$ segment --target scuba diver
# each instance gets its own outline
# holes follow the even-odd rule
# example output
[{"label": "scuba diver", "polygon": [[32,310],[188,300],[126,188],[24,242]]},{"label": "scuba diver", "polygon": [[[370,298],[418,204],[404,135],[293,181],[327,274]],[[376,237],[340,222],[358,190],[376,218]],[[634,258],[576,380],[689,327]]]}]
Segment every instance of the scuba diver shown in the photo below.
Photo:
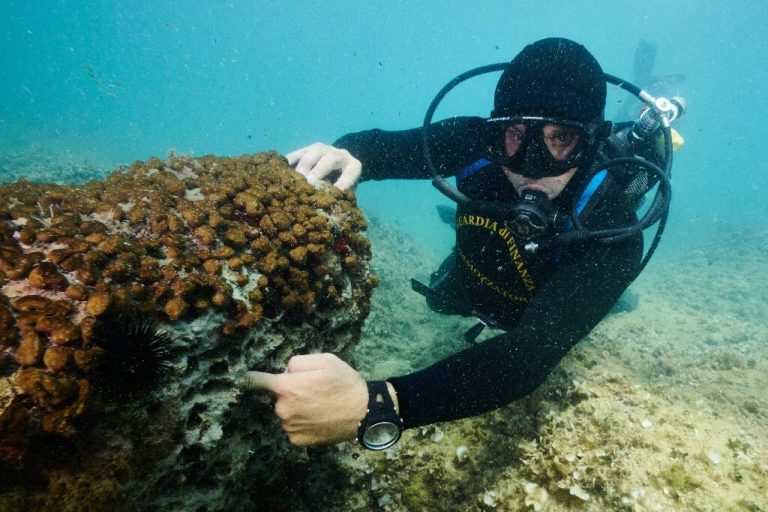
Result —
[{"label": "scuba diver", "polygon": [[[368,449],[385,449],[396,443],[404,429],[477,415],[526,396],[539,387],[562,358],[603,319],[646,264],[661,237],[669,206],[672,150],[679,140],[669,124],[686,109],[682,98],[657,98],[606,73],[585,47],[567,39],[547,38],[528,45],[509,63],[481,67],[454,78],[435,98],[420,129],[397,131],[372,130],[345,135],[332,145],[314,144],[287,155],[289,162],[311,182],[338,173],[335,185],[346,189],[361,180],[434,178],[435,186],[457,203],[455,248],[426,285],[413,280],[412,287],[426,297],[427,304],[437,312],[478,318],[478,323],[464,335],[469,344],[465,349],[415,373],[367,382],[358,372],[331,353],[292,356],[284,374],[246,372],[246,388],[268,390],[276,395],[275,411],[292,443],[299,446],[333,443],[355,439]],[[431,123],[432,113],[448,91],[466,79],[491,71],[501,71],[490,118],[457,117]],[[605,121],[607,81],[637,95],[647,106],[638,121],[615,124]],[[474,340],[486,324],[506,331],[477,344]],[[656,235],[644,256],[643,230],[656,224]],[[456,186],[450,185],[445,176],[455,176]]]}]

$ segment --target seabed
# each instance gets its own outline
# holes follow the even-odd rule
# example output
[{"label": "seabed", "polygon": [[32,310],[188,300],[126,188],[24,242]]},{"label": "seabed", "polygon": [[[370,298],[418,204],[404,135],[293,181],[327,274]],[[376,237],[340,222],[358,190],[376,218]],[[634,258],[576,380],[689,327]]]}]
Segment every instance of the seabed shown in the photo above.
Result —
[{"label": "seabed", "polygon": [[[768,278],[768,231],[723,230],[717,244],[694,246],[679,256],[656,257],[631,289],[640,299],[633,311],[614,311],[559,364],[542,387],[529,397],[479,417],[407,431],[397,446],[381,454],[368,452],[351,443],[307,450],[307,465],[266,500],[275,511],[285,499],[285,510],[419,510],[474,511],[494,510],[599,511],[768,511]],[[433,314],[407,283],[412,276],[425,281],[440,261],[394,225],[369,218],[373,270],[380,278],[360,344],[353,350],[353,363],[369,378],[383,378],[416,370],[464,347],[461,335],[474,321]],[[33,156],[17,154],[0,158],[3,169],[38,169]],[[38,172],[39,181],[53,181],[62,174],[56,169],[49,176]],[[76,503],[62,503],[62,510],[77,510]],[[89,178],[100,172],[88,167]]]},{"label": "seabed", "polygon": [[[383,510],[487,510],[768,511],[768,232],[728,231],[720,236],[717,244],[694,247],[678,257],[656,258],[630,289],[640,298],[634,311],[614,311],[559,364],[542,387],[530,397],[479,417],[406,432],[400,444],[385,454],[371,454],[350,446],[341,447],[338,458],[350,487],[336,487],[359,509],[375,506]],[[417,369],[463,347],[459,336],[474,322],[431,314],[418,295],[408,290],[408,277],[426,279],[437,263],[417,249],[396,252],[397,248],[416,246],[395,228],[371,221],[369,231],[374,250],[373,270],[382,277],[361,344],[356,347],[357,366],[373,377],[385,377]]]}]

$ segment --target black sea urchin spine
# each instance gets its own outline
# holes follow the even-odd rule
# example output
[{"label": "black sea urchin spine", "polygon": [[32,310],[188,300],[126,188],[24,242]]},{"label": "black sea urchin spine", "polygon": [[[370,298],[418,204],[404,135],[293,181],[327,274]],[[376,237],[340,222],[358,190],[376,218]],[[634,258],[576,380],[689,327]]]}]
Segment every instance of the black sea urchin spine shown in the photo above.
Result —
[{"label": "black sea urchin spine", "polygon": [[143,390],[158,384],[171,368],[173,338],[169,332],[161,328],[152,318],[136,315],[122,315],[104,320],[98,329],[96,344],[105,350],[105,354],[99,371],[102,387],[111,391],[124,392]]}]

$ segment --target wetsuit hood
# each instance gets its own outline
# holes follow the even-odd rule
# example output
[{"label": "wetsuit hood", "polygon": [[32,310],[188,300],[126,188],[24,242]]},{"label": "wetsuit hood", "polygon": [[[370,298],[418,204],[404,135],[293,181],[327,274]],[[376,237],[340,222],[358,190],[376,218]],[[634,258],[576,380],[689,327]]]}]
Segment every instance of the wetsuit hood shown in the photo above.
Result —
[{"label": "wetsuit hood", "polygon": [[585,47],[573,41],[562,38],[546,38],[528,45],[513,59],[498,81],[495,93],[492,118],[526,115],[533,116],[556,117],[584,123],[592,123],[603,119],[606,100],[606,85],[602,67]]}]

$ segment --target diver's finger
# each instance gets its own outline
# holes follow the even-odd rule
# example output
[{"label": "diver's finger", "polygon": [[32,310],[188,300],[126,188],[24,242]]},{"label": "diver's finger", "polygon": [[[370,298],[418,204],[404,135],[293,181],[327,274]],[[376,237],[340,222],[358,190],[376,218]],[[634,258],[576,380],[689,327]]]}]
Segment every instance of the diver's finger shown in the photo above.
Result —
[{"label": "diver's finger", "polygon": [[244,378],[244,388],[251,390],[265,390],[274,392],[277,388],[280,375],[257,371],[246,371]]},{"label": "diver's finger", "polygon": [[322,159],[325,155],[329,153],[329,146],[317,143],[308,147],[300,157],[295,166],[296,171],[306,176],[311,172],[316,165],[318,161]]},{"label": "diver's finger", "polygon": [[324,369],[328,366],[328,360],[331,354],[323,353],[296,355],[290,358],[286,367],[285,373],[294,373],[312,371]]},{"label": "diver's finger", "polygon": [[334,184],[338,189],[345,190],[354,186],[361,176],[362,164],[357,160],[355,159],[349,163],[342,169],[341,174]]},{"label": "diver's finger", "polygon": [[308,181],[311,183],[322,180],[332,172],[336,170],[340,169],[339,156],[336,152],[327,152],[320,157],[306,175]]},{"label": "diver's finger", "polygon": [[328,145],[318,142],[316,142],[311,144],[295,150],[287,154],[285,157],[288,161],[289,165],[295,165],[299,162],[302,157],[309,152],[321,153],[327,151]]},{"label": "diver's finger", "polygon": [[285,155],[287,161],[290,166],[294,166],[299,160],[303,154],[312,146],[307,146],[300,148],[289,153]]}]

